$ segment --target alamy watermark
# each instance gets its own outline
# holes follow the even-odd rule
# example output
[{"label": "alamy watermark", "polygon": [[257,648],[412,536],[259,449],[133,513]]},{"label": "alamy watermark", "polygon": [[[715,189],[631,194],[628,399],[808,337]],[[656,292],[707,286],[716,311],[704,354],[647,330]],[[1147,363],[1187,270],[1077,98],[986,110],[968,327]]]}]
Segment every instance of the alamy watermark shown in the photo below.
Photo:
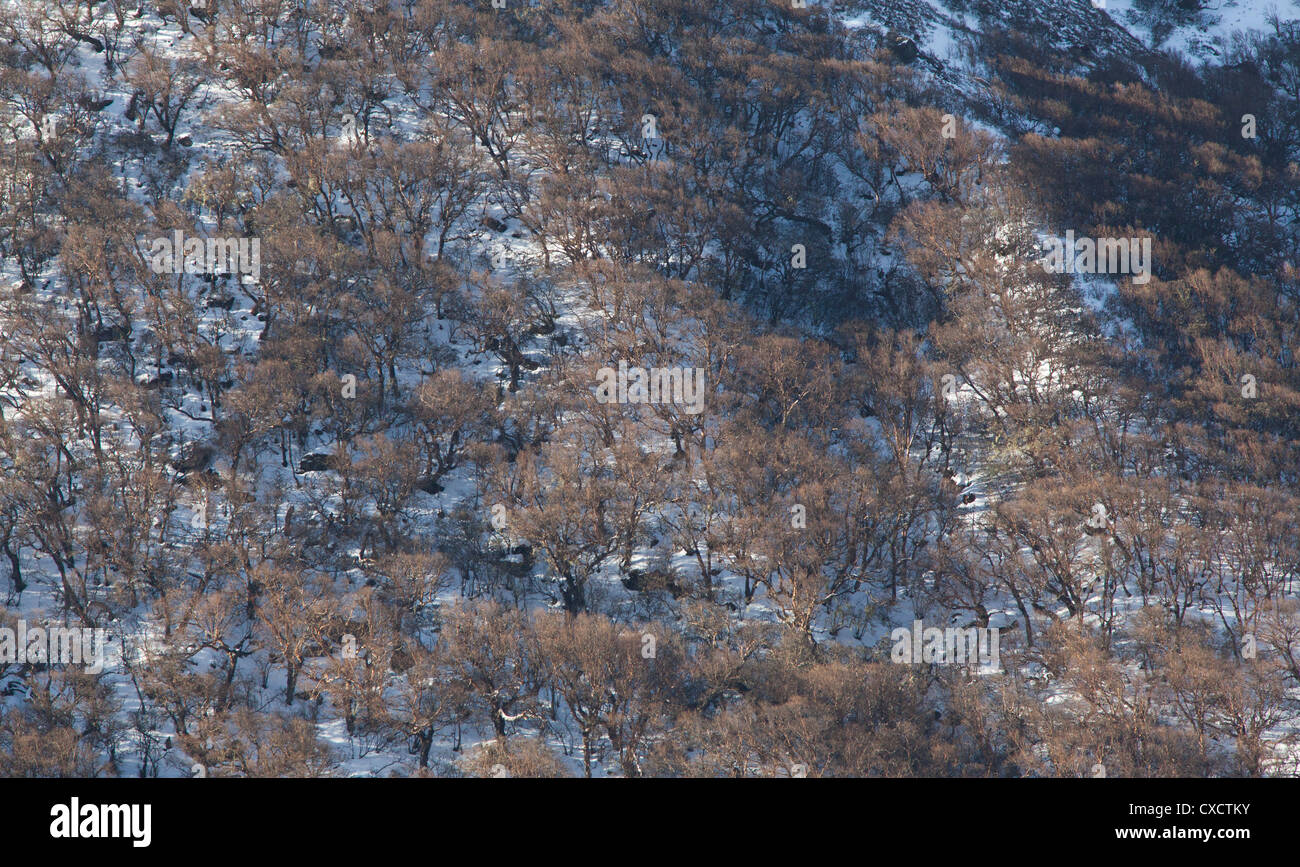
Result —
[{"label": "alamy watermark", "polygon": [[56,804],[50,808],[50,836],[56,839],[65,838],[121,838],[130,839],[134,848],[148,848],[151,843],[151,804],[103,804],[91,803],[81,804],[79,798],[73,796],[68,804]]},{"label": "alamy watermark", "polygon": [[85,671],[90,674],[97,674],[103,671],[106,630],[99,628],[83,628],[56,626],[30,626],[20,618],[16,628],[0,626],[0,663],[14,664],[37,663],[52,665],[86,665]]},{"label": "alamy watermark", "polygon": [[999,628],[960,628],[924,627],[922,620],[915,620],[911,628],[899,627],[892,630],[890,638],[893,643],[891,658],[894,663],[910,664],[915,663],[984,666],[1000,669],[999,641]]},{"label": "alamy watermark", "polygon": [[705,376],[703,368],[652,368],[629,367],[626,361],[620,361],[618,368],[603,367],[597,373],[596,399],[600,403],[682,404],[686,413],[694,415],[703,411]]},{"label": "alamy watermark", "polygon": [[156,274],[214,274],[237,273],[251,276],[255,282],[260,279],[260,238],[236,237],[214,238],[187,238],[179,228],[169,237],[164,236],[153,239],[150,245],[150,268]]},{"label": "alamy watermark", "polygon": [[1067,230],[1064,240],[1053,237],[1048,242],[1049,251],[1043,263],[1046,270],[1052,273],[1083,274],[1132,275],[1133,284],[1144,285],[1150,281],[1152,261],[1151,238],[1096,238],[1086,237],[1076,238],[1073,230]]}]

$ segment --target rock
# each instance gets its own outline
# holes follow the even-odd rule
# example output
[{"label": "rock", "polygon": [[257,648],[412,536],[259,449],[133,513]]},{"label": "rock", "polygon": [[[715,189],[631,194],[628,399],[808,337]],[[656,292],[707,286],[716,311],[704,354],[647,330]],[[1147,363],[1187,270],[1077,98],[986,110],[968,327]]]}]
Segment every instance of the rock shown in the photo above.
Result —
[{"label": "rock", "polygon": [[183,445],[179,451],[177,458],[170,463],[178,472],[189,473],[206,468],[214,453],[214,449],[208,444],[196,441],[191,441]]},{"label": "rock", "polygon": [[88,111],[97,113],[113,103],[114,98],[98,99],[89,95],[83,94],[76,99],[77,104]]},{"label": "rock", "polygon": [[179,485],[186,488],[191,488],[200,482],[210,489],[220,488],[222,485],[220,477],[214,469],[210,468],[194,473],[183,473],[178,475],[176,480]]},{"label": "rock", "polygon": [[891,52],[900,60],[905,63],[911,63],[919,57],[919,50],[915,42],[909,37],[891,30],[887,35],[886,42]]},{"label": "rock", "polygon": [[686,589],[676,579],[672,573],[659,569],[652,569],[648,571],[633,568],[627,571],[627,577],[622,579],[622,584],[628,589],[635,592],[649,592],[666,590],[672,595],[674,599],[679,598],[686,593]]},{"label": "rock", "polygon": [[504,232],[508,229],[507,225],[496,219],[491,217],[485,216],[481,221],[482,225],[496,232]]},{"label": "rock", "polygon": [[174,375],[172,371],[165,370],[160,371],[158,375],[147,379],[141,383],[142,387],[148,390],[156,390],[173,381]]},{"label": "rock", "polygon": [[332,468],[333,456],[329,454],[319,453],[313,453],[302,456],[299,466],[299,471],[304,473],[324,471]]},{"label": "rock", "polygon": [[389,664],[389,668],[394,672],[401,674],[411,667],[414,662],[412,655],[404,646],[400,645],[390,654]]},{"label": "rock", "polygon": [[97,342],[109,342],[126,340],[130,335],[130,327],[126,325],[110,325],[98,329],[95,333],[95,338]]}]

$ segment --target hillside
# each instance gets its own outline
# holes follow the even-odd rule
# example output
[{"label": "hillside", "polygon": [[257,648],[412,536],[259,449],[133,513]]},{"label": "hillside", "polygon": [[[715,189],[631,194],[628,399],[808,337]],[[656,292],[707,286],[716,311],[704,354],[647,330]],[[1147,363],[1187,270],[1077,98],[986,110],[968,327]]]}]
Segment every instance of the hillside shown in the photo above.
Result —
[{"label": "hillside", "polygon": [[844,3],[656,0],[198,0],[0,0],[0,563],[0,777],[516,776],[659,777],[1293,777],[1300,769],[1300,372],[1296,357],[1300,303],[1300,6],[1231,0],[848,0]]}]

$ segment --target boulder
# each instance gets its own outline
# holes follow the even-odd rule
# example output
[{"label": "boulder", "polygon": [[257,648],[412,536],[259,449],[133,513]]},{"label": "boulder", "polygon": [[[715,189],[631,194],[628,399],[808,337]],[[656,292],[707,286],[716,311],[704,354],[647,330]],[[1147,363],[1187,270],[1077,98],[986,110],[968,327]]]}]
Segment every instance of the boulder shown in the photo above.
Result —
[{"label": "boulder", "polygon": [[213,447],[204,442],[192,441],[184,444],[180,449],[177,456],[171,463],[178,472],[189,473],[206,468],[214,453]]},{"label": "boulder", "polygon": [[904,63],[913,63],[919,56],[919,49],[914,40],[907,36],[890,30],[886,38],[886,43],[893,54]]},{"label": "boulder", "polygon": [[332,468],[333,458],[332,454],[318,453],[312,453],[303,456],[300,460],[299,471],[304,473],[324,471]]}]

